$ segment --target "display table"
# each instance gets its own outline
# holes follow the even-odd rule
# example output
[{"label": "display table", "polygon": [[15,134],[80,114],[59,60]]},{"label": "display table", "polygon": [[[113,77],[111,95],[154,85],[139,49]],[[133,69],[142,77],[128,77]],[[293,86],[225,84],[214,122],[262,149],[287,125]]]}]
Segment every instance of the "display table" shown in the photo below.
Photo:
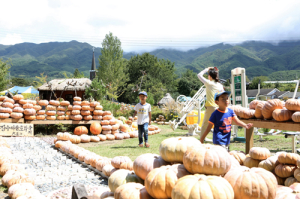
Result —
[{"label": "display table", "polygon": [[[253,146],[253,142],[254,127],[261,128],[276,129],[280,130],[293,131],[300,131],[300,123],[296,123],[292,121],[286,122],[278,122],[273,120],[269,120],[251,119],[239,119],[243,122],[247,124],[249,123],[253,123],[253,127],[249,129],[246,129],[246,142],[245,151],[247,155]],[[234,121],[233,121],[232,125],[236,125]]]},{"label": "display table", "polygon": [[99,122],[100,124],[100,120],[92,120],[88,121],[84,120],[77,121],[73,120],[34,120],[32,121],[26,120],[25,123],[32,124],[91,124],[93,122]]},{"label": "display table", "polygon": [[0,123],[24,123],[24,118],[16,119],[10,118],[6,118],[8,119],[0,119]]}]

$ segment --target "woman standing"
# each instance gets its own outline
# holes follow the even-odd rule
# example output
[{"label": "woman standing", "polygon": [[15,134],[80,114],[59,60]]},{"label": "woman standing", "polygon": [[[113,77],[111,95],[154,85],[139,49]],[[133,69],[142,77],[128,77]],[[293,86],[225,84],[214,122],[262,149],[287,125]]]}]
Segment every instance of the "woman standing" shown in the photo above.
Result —
[{"label": "woman standing", "polygon": [[[206,129],[208,125],[208,121],[209,121],[211,115],[218,107],[214,100],[214,97],[215,93],[224,91],[223,85],[219,83],[218,72],[217,68],[211,67],[205,69],[198,74],[198,77],[203,84],[205,85],[206,89],[206,99],[205,108],[206,108],[204,117],[201,128],[201,133],[200,137],[202,136]],[[208,79],[207,79],[203,76],[207,71],[208,73]]]}]

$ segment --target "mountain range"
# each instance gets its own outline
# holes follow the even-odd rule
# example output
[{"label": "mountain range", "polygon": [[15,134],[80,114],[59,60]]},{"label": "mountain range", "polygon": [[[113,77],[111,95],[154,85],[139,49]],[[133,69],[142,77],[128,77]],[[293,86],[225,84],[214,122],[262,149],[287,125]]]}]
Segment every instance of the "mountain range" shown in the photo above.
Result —
[{"label": "mountain range", "polygon": [[[250,79],[256,76],[268,76],[270,80],[293,80],[300,76],[300,41],[283,41],[275,44],[259,41],[248,41],[236,45],[226,44],[222,43],[206,47],[202,47],[194,50],[184,51],[169,49],[159,49],[149,52],[160,59],[168,59],[175,63],[176,73],[179,75],[188,69],[192,70],[197,73],[207,67],[214,66],[218,67],[220,71],[220,78],[226,79],[230,77],[230,70],[237,67],[241,67],[246,68],[246,74]],[[10,70],[11,77],[35,77],[44,72],[49,78],[60,78],[65,77],[61,74],[64,70],[67,74],[73,73],[76,67],[86,75],[89,76],[89,71],[91,67],[93,48],[90,44],[73,41],[68,42],[53,42],[37,44],[31,43],[23,43],[12,45],[0,45],[0,59],[7,60],[11,60],[12,66]],[[95,48],[96,65],[99,67],[98,58],[101,53],[101,48]],[[124,54],[124,58],[129,59],[138,53],[129,52]]]}]

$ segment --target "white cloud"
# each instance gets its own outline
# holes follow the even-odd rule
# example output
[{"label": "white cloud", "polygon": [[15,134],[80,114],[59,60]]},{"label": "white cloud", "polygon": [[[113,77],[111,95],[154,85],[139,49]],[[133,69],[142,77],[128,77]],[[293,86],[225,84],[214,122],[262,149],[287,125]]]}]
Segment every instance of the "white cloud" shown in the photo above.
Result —
[{"label": "white cloud", "polygon": [[7,34],[5,37],[0,40],[0,44],[8,45],[12,45],[20,43],[23,43],[24,42],[21,37],[21,35],[17,34]]},{"label": "white cloud", "polygon": [[300,17],[299,13],[300,1],[294,0],[254,0],[250,1],[230,0],[213,0],[209,1],[189,0],[183,1],[159,0],[145,1],[131,0],[127,1],[121,0],[110,1],[98,0],[31,0],[25,1],[1,1],[0,7],[5,8],[0,13],[0,40],[8,34],[19,34],[25,42],[63,41],[77,40],[81,42],[86,42],[99,47],[105,35],[110,31],[121,39],[122,45],[125,51],[136,50],[147,50],[159,47],[172,47],[182,49],[189,49],[201,45],[206,45],[221,42],[239,42],[254,39],[262,40],[285,39],[291,35],[298,35]]}]

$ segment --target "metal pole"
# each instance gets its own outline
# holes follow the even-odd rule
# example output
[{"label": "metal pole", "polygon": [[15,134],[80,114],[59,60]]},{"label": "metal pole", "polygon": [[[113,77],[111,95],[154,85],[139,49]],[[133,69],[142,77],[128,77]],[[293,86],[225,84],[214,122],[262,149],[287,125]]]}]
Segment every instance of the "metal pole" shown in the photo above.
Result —
[{"label": "metal pole", "polygon": [[299,82],[300,80],[298,80],[296,86],[293,96],[293,99],[295,99],[298,89],[299,85]]}]

